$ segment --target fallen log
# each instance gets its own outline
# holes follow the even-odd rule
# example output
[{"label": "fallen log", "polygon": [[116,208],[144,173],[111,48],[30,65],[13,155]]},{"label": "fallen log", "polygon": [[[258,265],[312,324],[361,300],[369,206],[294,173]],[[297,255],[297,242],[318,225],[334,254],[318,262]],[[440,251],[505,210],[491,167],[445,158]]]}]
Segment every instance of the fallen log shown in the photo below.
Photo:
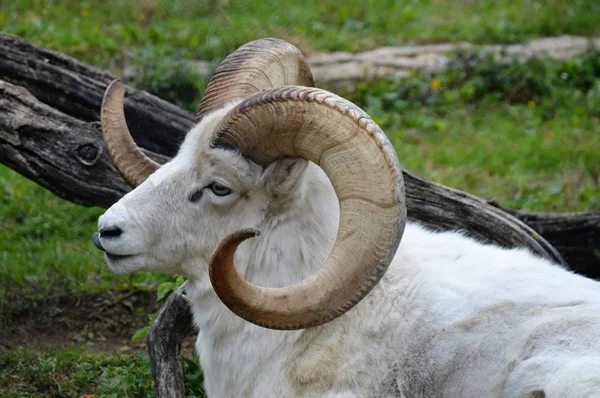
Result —
[{"label": "fallen log", "polygon": [[[50,190],[62,198],[81,205],[108,207],[131,189],[118,175],[105,149],[98,122],[86,122],[67,115],[39,101],[25,89],[0,80],[0,161],[30,179]],[[167,158],[149,151],[145,152],[159,162],[165,162]]]},{"label": "fallen log", "polygon": [[[55,125],[47,121],[42,122],[20,118],[4,118],[1,161],[66,199],[80,204],[106,207],[118,200],[128,189],[114,172],[104,152],[104,146],[95,123],[98,119],[102,95],[113,76],[65,55],[36,46],[16,36],[0,33],[0,76],[28,89],[32,95],[21,105],[30,110],[21,109],[21,115],[36,114],[55,119]],[[481,240],[508,246],[524,246],[559,263],[566,264],[560,254],[540,235],[519,220],[473,196],[434,183],[405,171],[408,210],[409,217],[438,230],[462,229]],[[193,115],[148,93],[128,87],[125,105],[126,116],[132,134],[140,146],[150,151],[149,155],[160,162],[164,162],[175,153],[186,132],[193,124]],[[587,244],[584,248],[576,246],[575,252],[584,254],[570,257],[578,261],[588,261],[588,265],[570,264],[576,269],[600,268],[600,261]],[[11,92],[5,84],[3,94],[11,102],[25,94]],[[581,216],[591,218],[592,230],[597,224],[593,214]],[[560,243],[560,233],[553,233],[556,242]],[[567,244],[558,244],[562,247],[572,247],[572,240]]]},{"label": "fallen log", "polygon": [[160,309],[153,323],[148,335],[147,346],[151,361],[152,371],[155,382],[155,393],[156,397],[185,398],[184,376],[181,361],[181,349],[183,340],[194,330],[192,313],[189,306],[182,287],[171,294],[165,303]]},{"label": "fallen log", "polygon": [[600,243],[599,239],[600,229],[600,213],[539,213],[498,207],[524,222],[541,235],[554,247],[559,251],[568,264],[571,264],[573,269],[582,274],[598,278],[600,274]]},{"label": "fallen log", "polygon": [[[40,101],[66,114],[80,120],[90,122],[99,120],[100,106],[105,89],[114,78],[108,73],[63,54],[36,46],[15,35],[0,33],[0,78],[25,88]],[[134,139],[143,147],[151,151],[168,156],[174,156],[186,133],[194,123],[194,116],[189,112],[145,92],[129,87],[124,109]]]},{"label": "fallen log", "polygon": [[[0,161],[66,199],[79,204],[108,207],[129,190],[113,168],[109,160],[96,122],[83,122],[40,102],[24,89],[3,81],[0,87],[0,148]],[[480,240],[512,247],[527,247],[539,254],[566,266],[564,259],[545,239],[518,219],[476,197],[435,183],[404,170],[408,213],[410,218],[438,230],[464,230]],[[149,151],[149,155],[160,162],[168,160],[163,156]],[[154,143],[153,147],[160,148],[163,141],[167,141],[170,133],[165,131],[163,140]]]}]

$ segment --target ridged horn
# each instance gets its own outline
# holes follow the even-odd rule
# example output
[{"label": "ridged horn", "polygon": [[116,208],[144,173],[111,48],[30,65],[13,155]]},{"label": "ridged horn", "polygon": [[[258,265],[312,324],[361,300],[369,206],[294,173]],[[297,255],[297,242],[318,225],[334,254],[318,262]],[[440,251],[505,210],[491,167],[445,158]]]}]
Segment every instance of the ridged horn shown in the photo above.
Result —
[{"label": "ridged horn", "polygon": [[125,87],[117,80],[113,80],[105,92],[101,109],[101,126],[107,150],[117,170],[122,177],[131,187],[135,187],[141,184],[146,178],[160,167],[160,165],[145,155],[136,144],[131,135],[128,129],[124,113],[124,103]]},{"label": "ridged horn", "polygon": [[279,39],[267,38],[250,42],[242,46],[228,56],[219,66],[210,80],[196,115],[196,123],[200,122],[205,115],[223,106],[232,101],[246,98],[258,92],[286,85],[314,86],[314,82],[310,68],[300,50],[288,42]]},{"label": "ridged horn", "polygon": [[283,157],[302,157],[319,165],[327,174],[336,192],[340,206],[340,224],[334,247],[322,267],[318,272],[294,285],[278,288],[267,288],[254,285],[238,274],[233,261],[235,250],[240,243],[257,234],[255,230],[238,231],[225,239],[214,252],[209,265],[210,280],[217,294],[226,306],[239,316],[255,324],[272,329],[298,329],[321,325],[343,314],[359,302],[382,278],[394,256],[404,231],[406,212],[401,169],[394,149],[381,129],[365,112],[350,102],[327,91],[307,87],[287,86],[256,94],[246,99],[228,113],[217,127],[212,144],[219,147],[236,148],[243,155],[258,164],[265,165]]}]

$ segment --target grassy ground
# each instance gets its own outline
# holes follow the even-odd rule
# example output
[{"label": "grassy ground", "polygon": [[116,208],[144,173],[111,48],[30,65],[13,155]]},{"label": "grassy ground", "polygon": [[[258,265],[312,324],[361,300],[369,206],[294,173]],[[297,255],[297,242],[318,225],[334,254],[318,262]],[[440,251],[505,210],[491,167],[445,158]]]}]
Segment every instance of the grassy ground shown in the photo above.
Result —
[{"label": "grassy ground", "polygon": [[160,91],[166,99],[184,106],[200,92],[204,83],[189,79],[187,84],[174,83],[189,77],[191,66],[182,60],[204,59],[218,62],[237,47],[255,38],[273,36],[288,40],[308,54],[325,51],[358,51],[380,46],[447,41],[469,41],[477,43],[511,43],[547,35],[571,34],[582,35],[599,35],[600,31],[597,17],[600,13],[600,2],[593,0],[553,0],[545,1],[519,0],[468,0],[462,1],[440,0],[382,1],[368,0],[328,1],[274,0],[255,2],[240,0],[180,0],[170,1],[148,0],[109,0],[105,1],[83,0],[19,0],[2,2],[0,10],[0,31],[14,33],[43,46],[61,51],[87,62],[110,69],[117,74],[127,66],[136,70],[134,85],[152,92]]},{"label": "grassy ground", "polygon": [[541,2],[526,0],[499,1],[495,0],[463,1],[438,0],[384,1],[366,0],[332,1],[272,0],[253,2],[243,0],[169,1],[148,0],[74,1],[22,0],[6,2],[0,22],[0,30],[15,33],[40,44],[66,52],[81,59],[104,64],[114,56],[127,56],[129,52],[158,50],[188,58],[216,59],[221,58],[240,45],[259,36],[276,36],[290,40],[306,51],[341,50],[354,51],[378,46],[438,41],[513,42],[543,35],[600,33],[597,16],[600,11],[600,3],[594,0],[552,0]]},{"label": "grassy ground", "polygon": [[[563,34],[600,34],[600,25],[596,23],[600,2],[591,1],[523,1],[444,1],[380,2],[317,2],[307,7],[305,2],[177,1],[169,3],[154,1],[20,1],[4,2],[0,7],[0,30],[16,34],[118,73],[123,65],[134,64],[140,73],[134,84],[191,109],[198,100],[187,97],[190,85],[201,91],[203,81],[188,69],[172,66],[188,57],[218,60],[243,42],[263,36],[278,36],[292,41],[306,51],[357,50],[382,45],[439,41],[512,42],[542,35]],[[342,88],[338,92],[364,108],[389,134],[405,167],[434,180],[516,208],[550,211],[600,210],[600,53],[594,51],[567,62],[536,61],[525,65],[500,66],[470,53],[456,57],[454,70],[438,76],[415,76],[406,80],[367,82]],[[163,275],[114,276],[103,267],[101,254],[89,242],[102,209],[87,209],[61,200],[0,164],[0,387],[0,396],[78,396],[89,392],[101,396],[151,396],[149,365],[145,356],[117,352],[127,344],[132,332],[146,322],[146,314],[155,310],[154,288],[169,278]],[[194,379],[194,363],[186,362],[192,376],[187,382],[191,396],[201,396],[201,379]],[[34,341],[55,338],[57,334],[66,336],[54,350],[43,349]],[[120,339],[107,353],[95,352],[112,332]],[[63,348],[65,341],[82,348]],[[44,327],[30,327],[36,321]],[[25,348],[5,350],[6,346]]]},{"label": "grassy ground", "polygon": [[[111,398],[129,398],[152,397],[154,392],[150,370],[147,359],[143,354],[122,354],[90,353],[80,349],[38,352],[18,350],[10,352],[0,353],[0,371],[0,385],[4,387],[0,392],[0,396],[7,398],[38,397],[42,396],[71,398],[84,395]],[[204,397],[201,374],[196,363],[188,359],[184,359],[184,370],[187,376],[185,383],[188,398]]]},{"label": "grassy ground", "polygon": [[4,166],[0,164],[0,265],[0,321],[0,327],[15,316],[41,301],[50,302],[66,294],[76,297],[108,291],[122,291],[132,289],[153,290],[159,282],[166,280],[165,275],[140,273],[136,275],[119,276],[108,273],[103,263],[103,255],[90,244],[91,234],[96,230],[97,219],[104,209],[94,208],[90,209],[64,201]]},{"label": "grassy ground", "polygon": [[[506,206],[537,211],[579,211],[600,209],[600,87],[600,52],[593,50],[581,57],[570,61],[558,62],[535,60],[526,64],[498,65],[487,59],[471,54],[460,54],[454,61],[455,69],[438,76],[416,76],[408,80],[364,83],[352,88],[345,96],[362,106],[390,135],[404,167],[436,181],[467,191],[479,196],[497,199]],[[475,59],[477,67],[471,66]]]}]

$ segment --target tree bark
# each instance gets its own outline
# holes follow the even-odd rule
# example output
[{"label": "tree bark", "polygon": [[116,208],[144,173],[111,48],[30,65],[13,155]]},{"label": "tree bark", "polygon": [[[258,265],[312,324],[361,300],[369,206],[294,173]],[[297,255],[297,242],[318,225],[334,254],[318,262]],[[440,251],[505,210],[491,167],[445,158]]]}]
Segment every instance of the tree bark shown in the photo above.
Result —
[{"label": "tree bark", "polygon": [[[129,190],[110,163],[96,122],[84,122],[62,113],[42,103],[22,88],[3,82],[0,86],[0,112],[10,116],[0,119],[0,161],[54,192],[61,197],[79,204],[108,207]],[[519,220],[475,197],[440,185],[404,170],[409,217],[439,230],[454,229],[465,230],[481,240],[507,246],[523,246],[560,264],[566,264],[558,252],[534,231]],[[167,157],[148,152],[150,156],[162,163]],[[152,146],[161,149],[161,142],[168,141],[169,131],[164,133],[165,138]]]},{"label": "tree bark", "polygon": [[[2,95],[7,101],[0,105],[0,110],[11,115],[0,120],[0,149],[0,161],[66,199],[83,205],[108,207],[130,189],[117,175],[106,154],[97,123],[103,92],[114,76],[60,53],[40,48],[16,36],[0,33],[0,76],[28,89],[34,96],[7,84],[2,85]],[[434,183],[405,171],[408,213],[409,217],[437,230],[461,229],[481,240],[507,246],[524,246],[559,263],[566,263],[558,252],[539,235],[550,234],[554,245],[569,253],[569,262],[575,269],[600,274],[600,260],[597,253],[598,241],[598,215],[593,213],[562,216],[548,215],[542,224],[541,218],[514,211],[499,210],[475,197]],[[148,93],[128,87],[125,103],[125,112],[132,135],[151,157],[162,163],[175,154],[186,133],[193,124],[193,115]],[[580,229],[585,230],[583,240],[574,239]],[[567,233],[560,232],[563,225]],[[531,229],[525,223],[538,228]]]},{"label": "tree bark", "polygon": [[596,278],[600,277],[600,213],[539,213],[510,209],[501,207],[502,210],[521,220],[544,237],[548,242],[560,252],[568,264],[572,264],[572,268],[579,273]]},{"label": "tree bark", "polygon": [[156,397],[185,398],[184,378],[181,359],[181,351],[182,343],[186,336],[193,331],[193,317],[182,287],[172,294],[161,307],[151,327],[147,343],[148,350],[151,361],[152,371],[155,382],[154,386]]},{"label": "tree bark", "polygon": [[[80,62],[73,58],[57,52],[41,48],[13,35],[0,33],[0,77],[4,80],[26,88],[39,100],[64,113],[82,121],[91,122],[99,120],[100,106],[106,86],[115,78],[108,73]],[[134,139],[143,147],[151,151],[168,156],[174,156],[186,133],[194,123],[194,115],[182,109],[148,93],[128,87],[125,105],[125,113]]]},{"label": "tree bark", "polygon": [[[118,175],[106,151],[98,122],[85,122],[64,114],[39,101],[25,89],[0,80],[0,161],[30,179],[50,190],[62,198],[82,205],[108,207],[131,189]],[[149,156],[162,164],[168,159],[164,156],[146,150]]]},{"label": "tree bark", "polygon": [[[66,199],[83,205],[108,207],[130,190],[116,173],[105,150],[98,123],[81,121],[42,103],[25,90],[3,81],[0,87],[0,110],[5,117],[0,118],[0,161]],[[541,237],[544,233],[551,234],[554,244],[569,253],[570,264],[575,270],[582,271],[591,276],[600,275],[600,260],[597,254],[597,248],[600,244],[598,214],[592,213],[579,214],[575,220],[572,215],[558,217],[546,216],[546,223],[540,224],[541,217],[536,217],[513,211],[514,218],[507,212],[471,195],[437,184],[404,170],[409,218],[437,230],[463,230],[483,241],[511,247],[524,246],[559,263],[566,263],[554,247]],[[163,130],[155,132],[160,138],[150,145],[161,153],[169,152],[170,136],[185,134],[174,127],[163,126]],[[147,150],[148,155],[162,164],[170,158]],[[585,228],[585,240],[573,239],[578,228]],[[520,219],[544,230],[536,232],[525,224]],[[133,124],[130,129],[140,135],[140,124]],[[561,233],[561,225],[569,226],[566,233]],[[551,221],[554,226],[550,231],[548,225]],[[133,107],[142,107],[137,102]]]}]

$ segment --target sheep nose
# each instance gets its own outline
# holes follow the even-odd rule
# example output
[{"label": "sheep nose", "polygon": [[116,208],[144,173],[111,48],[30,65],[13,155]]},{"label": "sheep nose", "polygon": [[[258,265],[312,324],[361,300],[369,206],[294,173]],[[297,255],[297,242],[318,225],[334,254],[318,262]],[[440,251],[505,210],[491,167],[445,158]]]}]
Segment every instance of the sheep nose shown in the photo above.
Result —
[{"label": "sheep nose", "polygon": [[100,230],[100,238],[110,239],[119,237],[122,233],[122,230],[118,227],[110,227],[108,228],[104,228]]}]

